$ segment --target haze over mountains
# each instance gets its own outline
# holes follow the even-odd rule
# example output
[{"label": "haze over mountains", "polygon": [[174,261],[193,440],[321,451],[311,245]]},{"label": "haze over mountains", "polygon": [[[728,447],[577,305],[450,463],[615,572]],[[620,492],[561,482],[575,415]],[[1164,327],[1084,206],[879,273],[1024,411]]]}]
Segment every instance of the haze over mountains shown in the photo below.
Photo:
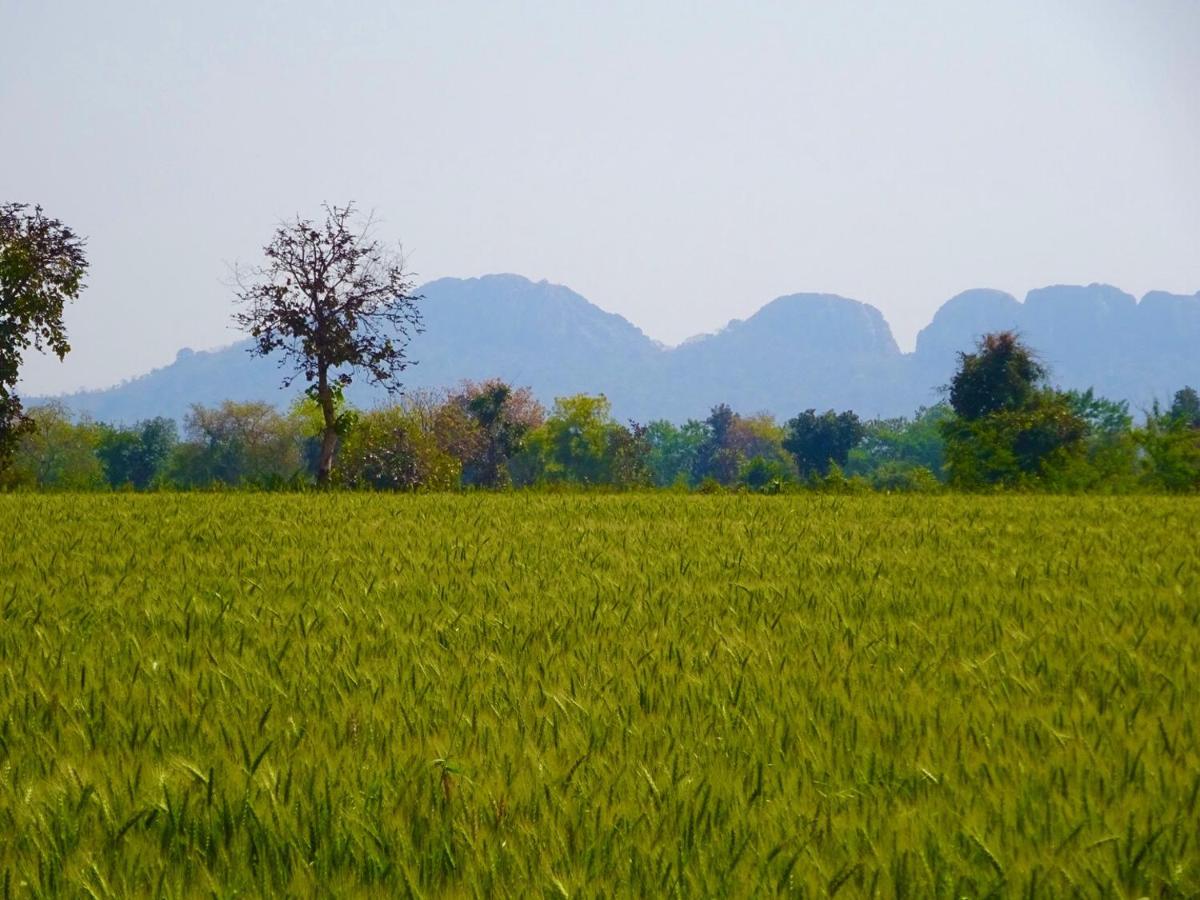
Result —
[{"label": "haze over mountains", "polygon": [[[782,419],[808,408],[852,409],[865,417],[904,415],[936,401],[955,368],[956,356],[985,332],[1015,327],[1050,367],[1052,382],[1064,388],[1093,388],[1104,396],[1128,401],[1135,414],[1186,384],[1200,386],[1200,297],[1151,292],[1140,300],[1109,285],[1055,286],[1031,291],[1023,303],[1000,290],[969,290],[948,300],[919,334],[914,354],[901,353],[881,312],[868,304],[830,294],[794,294],[773,300],[749,318],[667,349],[620,316],[605,312],[566,287],[508,274],[433,281],[420,288],[426,331],[413,340],[409,355],[420,363],[405,372],[405,389],[436,389],[494,376],[531,388],[548,405],[557,396],[581,392],[607,394],[619,419],[703,418],[713,405],[724,401],[742,413],[771,412]],[[174,363],[115,387],[58,397],[71,410],[110,422],[128,423],[158,415],[181,419],[193,402],[211,405],[224,400],[263,400],[285,407],[304,385],[280,391],[280,370],[273,360],[252,357],[244,341],[215,351],[181,350]],[[387,399],[383,391],[355,383],[347,394],[356,405],[369,406]]]}]

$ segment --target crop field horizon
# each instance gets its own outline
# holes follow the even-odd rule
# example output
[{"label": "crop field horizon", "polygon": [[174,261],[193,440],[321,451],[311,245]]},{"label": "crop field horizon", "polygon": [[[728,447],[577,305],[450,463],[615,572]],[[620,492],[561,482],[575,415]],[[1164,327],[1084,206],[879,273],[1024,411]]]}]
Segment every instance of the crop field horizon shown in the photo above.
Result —
[{"label": "crop field horizon", "polygon": [[0,495],[0,891],[3,897],[495,896],[1192,897],[1200,891],[1200,499],[1024,496],[705,496],[657,495]]}]

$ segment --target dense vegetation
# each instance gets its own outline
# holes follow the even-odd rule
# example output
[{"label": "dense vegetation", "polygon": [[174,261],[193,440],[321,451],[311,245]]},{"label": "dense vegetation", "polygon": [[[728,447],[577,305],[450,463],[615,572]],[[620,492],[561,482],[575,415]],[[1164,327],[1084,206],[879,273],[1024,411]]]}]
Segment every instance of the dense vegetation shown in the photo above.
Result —
[{"label": "dense vegetation", "polygon": [[[433,490],[564,485],[784,492],[797,489],[931,491],[943,488],[1118,492],[1200,491],[1200,402],[1192,389],[1179,390],[1169,408],[1151,410],[1137,427],[1126,406],[1083,393],[1037,389],[992,412],[956,411],[950,402],[919,411],[912,418],[862,422],[853,414],[809,410],[782,424],[767,415],[745,415],[719,404],[705,421],[618,423],[603,396],[562,397],[547,411],[525,390],[490,382],[465,385],[444,395],[416,394],[395,405],[362,411],[341,408],[336,419],[343,424],[332,478],[340,486],[381,490]],[[10,466],[0,470],[0,488],[83,489],[131,488],[302,487],[316,482],[324,421],[318,405],[306,399],[284,414],[261,403],[226,403],[216,408],[195,407],[184,423],[182,437],[174,421],[155,418],[127,428],[73,419],[61,408],[46,405],[28,411],[35,428],[19,436]]]},{"label": "dense vegetation", "polygon": [[1200,508],[1192,498],[553,496],[517,493],[485,496],[276,495],[0,496],[0,555],[7,568],[0,601],[0,883],[6,896],[377,895],[399,896],[814,895],[925,897],[1194,896],[1200,889],[1200,736],[1197,729],[1200,606]]},{"label": "dense vegetation", "polygon": [[19,204],[0,204],[0,488],[304,487],[310,483],[398,491],[569,484],[621,488],[668,487],[711,491],[734,487],[777,494],[798,485],[840,491],[863,489],[929,491],[946,482],[960,489],[1004,488],[1115,492],[1200,490],[1200,398],[1190,386],[1177,391],[1169,411],[1155,406],[1136,430],[1126,404],[1054,388],[1036,354],[1012,331],[985,334],[974,352],[962,352],[944,404],[905,420],[863,423],[854,412],[805,410],[781,426],[768,414],[746,416],[720,403],[704,421],[619,424],[605,396],[576,395],[558,398],[549,414],[524,390],[496,380],[462,386],[442,397],[423,394],[393,406],[360,412],[346,406],[344,389],[358,378],[401,393],[409,339],[422,329],[423,318],[401,255],[372,236],[372,219],[360,220],[352,204],[324,207],[323,223],[300,217],[278,225],[258,267],[235,269],[240,309],[233,320],[253,338],[252,353],[280,358],[285,387],[302,378],[307,396],[284,417],[266,403],[225,403],[216,409],[192,406],[181,443],[176,422],[156,418],[125,428],[72,419],[62,407],[45,406],[28,415],[13,390],[24,355],[30,348],[69,352],[62,311],[81,291],[87,266],[82,241],[64,224]]}]

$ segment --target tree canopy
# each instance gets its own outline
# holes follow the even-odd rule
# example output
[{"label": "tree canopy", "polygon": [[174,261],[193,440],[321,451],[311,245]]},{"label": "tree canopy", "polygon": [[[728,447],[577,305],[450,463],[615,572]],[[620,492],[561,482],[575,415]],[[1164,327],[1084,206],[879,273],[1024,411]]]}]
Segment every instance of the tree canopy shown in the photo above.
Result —
[{"label": "tree canopy", "polygon": [[811,408],[787,422],[788,434],[782,446],[795,457],[797,466],[802,476],[816,475],[827,476],[833,464],[843,469],[846,465],[851,451],[864,438],[865,430],[857,415],[849,411],[839,413],[829,410],[819,415]]},{"label": "tree canopy", "polygon": [[63,319],[65,304],[77,298],[84,286],[84,278],[88,265],[84,250],[84,239],[58,220],[45,216],[41,207],[17,203],[0,204],[0,468],[11,454],[16,436],[31,425],[15,392],[20,367],[26,350],[49,351],[62,359],[70,350]]},{"label": "tree canopy", "polygon": [[260,355],[279,354],[282,366],[291,369],[283,383],[285,387],[301,376],[322,412],[323,430],[317,473],[318,483],[329,482],[337,439],[348,423],[340,417],[341,390],[361,371],[371,381],[393,392],[400,389],[399,375],[410,363],[405,351],[411,336],[422,329],[413,282],[406,272],[402,256],[373,238],[373,220],[358,217],[352,203],[342,207],[324,205],[325,219],[319,225],[298,216],[293,222],[281,223],[264,249],[266,264],[238,272],[238,298],[243,307],[234,319],[254,340],[253,352]]}]

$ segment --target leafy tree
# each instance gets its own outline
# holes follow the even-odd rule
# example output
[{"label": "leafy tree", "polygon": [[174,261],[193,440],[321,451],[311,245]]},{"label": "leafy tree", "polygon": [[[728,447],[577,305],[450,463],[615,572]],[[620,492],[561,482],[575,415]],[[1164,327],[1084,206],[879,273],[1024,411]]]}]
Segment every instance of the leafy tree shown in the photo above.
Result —
[{"label": "leafy tree", "polygon": [[0,477],[0,485],[47,489],[80,490],[95,489],[104,485],[104,473],[96,454],[101,428],[86,420],[75,422],[63,406],[55,402],[28,409],[27,416],[31,423],[16,439],[9,466]]},{"label": "leafy tree", "polygon": [[646,425],[646,439],[648,446],[647,462],[653,484],[662,487],[681,483],[690,485],[697,467],[698,455],[707,435],[706,425],[691,419],[682,426],[677,426],[666,420],[657,420]]},{"label": "leafy tree", "polygon": [[976,487],[987,485],[1030,486],[1042,479],[1054,480],[1057,475],[1075,466],[1083,454],[1087,425],[1074,411],[1064,394],[1045,389],[1027,398],[1016,408],[997,411],[973,420],[958,418],[946,421],[942,426],[946,441],[947,466],[953,483],[961,487]]},{"label": "leafy tree", "polygon": [[867,480],[873,489],[886,492],[921,493],[937,492],[942,487],[942,483],[930,469],[922,465],[898,461],[885,461],[871,471]]},{"label": "leafy tree", "polygon": [[739,477],[740,482],[752,491],[759,493],[778,493],[782,491],[785,484],[791,480],[791,474],[786,465],[778,460],[769,459],[761,455],[755,455],[743,467]]},{"label": "leafy tree", "polygon": [[341,389],[350,384],[356,371],[364,372],[368,380],[392,391],[400,390],[399,375],[409,364],[405,351],[411,335],[421,330],[418,300],[401,258],[372,237],[372,221],[358,222],[352,203],[342,207],[325,205],[325,221],[319,226],[303,218],[280,224],[265,249],[266,265],[238,273],[238,297],[244,308],[234,320],[255,339],[252,351],[259,355],[281,354],[281,363],[292,371],[283,381],[286,388],[300,375],[309,383],[308,392],[319,405],[324,419],[316,481],[323,486],[329,482],[337,441],[350,425],[341,407]]},{"label": "leafy tree", "polygon": [[648,427],[631,420],[627,426],[615,425],[609,428],[607,453],[610,483],[618,487],[630,488],[651,486],[653,482],[653,474],[650,467],[651,445],[649,439]]},{"label": "leafy tree", "polygon": [[515,463],[520,474],[519,483],[530,483],[535,481],[564,482],[592,485],[612,483],[614,468],[614,454],[620,450],[620,441],[614,440],[611,432],[622,427],[612,418],[610,403],[604,395],[595,396],[580,394],[556,399],[553,409],[542,426],[530,434],[526,450]]},{"label": "leafy tree", "polygon": [[1091,387],[1084,391],[1067,391],[1065,395],[1073,411],[1087,424],[1089,433],[1094,438],[1112,439],[1129,431],[1132,426],[1132,417],[1129,412],[1128,403],[1124,401],[1115,401],[1096,395]]},{"label": "leafy tree", "polygon": [[296,479],[303,470],[301,455],[302,437],[291,422],[267,403],[226,401],[216,408],[194,405],[185,419],[186,442],[177,446],[170,468],[170,480],[182,487],[198,487],[219,483],[230,486],[251,485],[263,486]]},{"label": "leafy tree", "polygon": [[697,451],[692,480],[698,483],[711,478],[723,486],[735,484],[745,460],[745,456],[733,440],[738,417],[727,404],[722,403],[713,408],[704,423],[706,434]]},{"label": "leafy tree", "polygon": [[1193,428],[1200,428],[1200,396],[1195,389],[1190,386],[1186,386],[1175,393],[1169,414],[1174,418]]},{"label": "leafy tree", "polygon": [[423,396],[412,401],[362,413],[347,434],[341,452],[339,479],[348,486],[387,490],[449,490],[459,486],[462,468],[460,461],[440,446],[434,427],[438,406]]},{"label": "leafy tree", "polygon": [[33,426],[33,421],[25,415],[15,389],[24,353],[31,347],[38,351],[50,350],[62,360],[70,349],[63,321],[64,305],[79,296],[88,264],[84,252],[84,240],[58,220],[46,217],[39,205],[31,209],[23,203],[0,203],[0,470],[12,452],[18,434]]},{"label": "leafy tree", "polygon": [[115,488],[128,484],[142,491],[151,486],[164,474],[178,440],[178,432],[174,420],[160,417],[141,422],[133,428],[126,429],[103,426],[96,453],[103,466],[108,483]]},{"label": "leafy tree", "polygon": [[1013,331],[1004,331],[985,335],[980,341],[975,353],[959,353],[959,367],[949,387],[950,401],[955,413],[962,419],[973,421],[996,412],[1019,408],[1029,402],[1047,374],[1046,370]]},{"label": "leafy tree", "polygon": [[965,488],[992,485],[1024,485],[1055,477],[1079,464],[1089,425],[1077,410],[1078,400],[1043,385],[1048,372],[1013,332],[1001,332],[984,336],[973,353],[959,353],[960,366],[949,387],[950,401],[956,416],[939,424],[946,441],[947,467],[954,483]]},{"label": "leafy tree", "polygon": [[940,403],[931,407],[919,409],[911,419],[903,417],[865,422],[863,439],[848,456],[846,474],[864,476],[874,485],[886,490],[900,490],[905,478],[903,473],[912,471],[920,490],[928,487],[926,474],[938,480],[942,478],[946,444],[939,424],[955,415],[948,403]]},{"label": "leafy tree", "polygon": [[850,411],[839,413],[829,410],[819,415],[812,408],[787,422],[787,436],[781,445],[794,456],[798,470],[803,477],[828,475],[832,464],[841,469],[845,467],[850,453],[865,435],[864,427],[856,414]]},{"label": "leafy tree", "polygon": [[1110,400],[1096,395],[1092,388],[1085,391],[1067,391],[1065,396],[1070,407],[1086,426],[1082,453],[1045,473],[1052,486],[1076,491],[1083,490],[1125,491],[1135,487],[1138,450],[1132,427],[1133,421],[1126,402]]},{"label": "leafy tree", "polygon": [[705,434],[696,451],[692,473],[693,481],[697,483],[709,477],[724,486],[728,486],[738,483],[748,462],[758,456],[790,479],[793,475],[793,463],[784,446],[785,432],[769,414],[743,416],[734,412],[724,403],[712,409],[709,417],[701,425]]},{"label": "leafy tree", "polygon": [[736,415],[727,437],[727,444],[733,448],[745,459],[759,457],[777,467],[790,478],[794,473],[794,464],[792,456],[783,445],[788,433],[785,427],[779,425],[770,414],[762,413],[751,416]]},{"label": "leafy tree", "polygon": [[[463,484],[494,488],[506,486],[512,482],[508,466],[510,460],[524,449],[527,436],[544,422],[545,414],[529,388],[515,389],[501,380],[494,379],[480,383],[465,382],[448,400],[449,412],[456,410],[473,426],[466,439],[460,439],[458,457],[463,464]],[[451,433],[443,415],[443,433]]]},{"label": "leafy tree", "polygon": [[1176,404],[1164,411],[1156,402],[1147,417],[1144,427],[1135,432],[1135,440],[1144,453],[1142,478],[1147,485],[1156,489],[1179,492],[1200,490],[1200,425],[1193,425],[1185,409],[1181,413]]}]

